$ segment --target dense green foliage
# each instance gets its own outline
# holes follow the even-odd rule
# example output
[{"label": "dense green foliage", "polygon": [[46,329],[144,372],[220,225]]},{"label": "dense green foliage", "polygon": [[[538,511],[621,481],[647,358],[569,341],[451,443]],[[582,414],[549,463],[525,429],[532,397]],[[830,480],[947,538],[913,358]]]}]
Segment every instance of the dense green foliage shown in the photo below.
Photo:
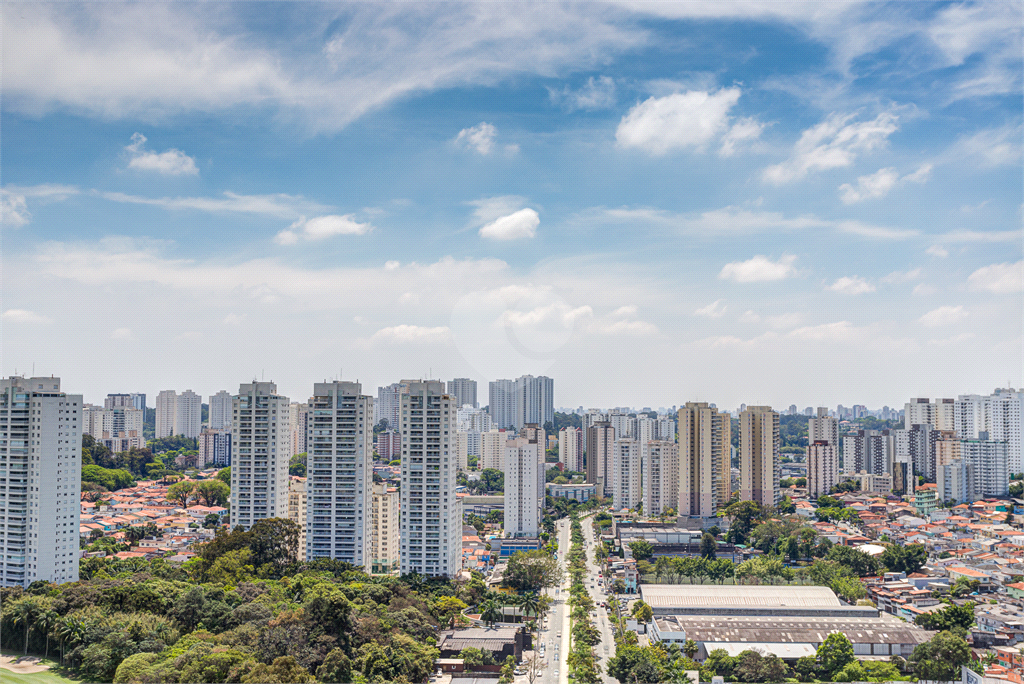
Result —
[{"label": "dense green foliage", "polygon": [[289,475],[301,477],[306,477],[307,469],[307,453],[292,455],[289,465]]},{"label": "dense green foliage", "polygon": [[249,531],[221,531],[213,541],[200,549],[199,557],[180,566],[161,560],[90,558],[81,563],[81,581],[60,586],[38,582],[27,591],[10,587],[0,590],[2,647],[42,655],[47,651],[62,658],[71,676],[97,682],[338,682],[425,681],[439,652],[434,647],[436,630],[457,620],[461,610],[492,595],[478,578],[463,585],[417,577],[371,577],[349,565],[328,559],[301,564],[292,560],[297,546],[297,530],[290,521],[274,519],[260,522]]},{"label": "dense green foliage", "polygon": [[137,483],[129,471],[121,469],[110,469],[95,465],[83,465],[81,471],[81,483],[93,483],[100,486],[104,489],[110,491],[114,491],[135,486]]}]

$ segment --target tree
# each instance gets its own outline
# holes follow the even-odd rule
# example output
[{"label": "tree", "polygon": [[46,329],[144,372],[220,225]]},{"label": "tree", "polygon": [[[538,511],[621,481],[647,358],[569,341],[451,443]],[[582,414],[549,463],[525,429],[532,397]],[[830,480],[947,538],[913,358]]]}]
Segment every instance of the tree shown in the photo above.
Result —
[{"label": "tree", "polygon": [[231,470],[230,465],[218,471],[217,476],[216,474],[217,479],[223,482],[230,487],[231,477]]},{"label": "tree", "polygon": [[972,579],[965,576],[959,576],[952,586],[950,593],[955,597],[959,597],[976,592],[980,589],[980,581],[976,579]]},{"label": "tree", "polygon": [[867,553],[847,546],[835,545],[829,551],[827,557],[828,560],[836,561],[846,566],[860,577],[875,575],[878,573],[878,561]]},{"label": "tree", "polygon": [[716,559],[717,547],[717,543],[714,537],[706,531],[702,536],[700,544],[700,553],[701,557],[707,560],[712,561]]},{"label": "tree", "polygon": [[683,647],[683,651],[687,658],[694,659],[698,652],[699,648],[695,641],[688,638],[684,643]]},{"label": "tree", "polygon": [[509,559],[503,578],[504,583],[509,587],[519,591],[538,592],[545,588],[556,586],[561,583],[564,574],[558,561],[550,554],[543,550],[536,550],[514,553]]},{"label": "tree", "polygon": [[801,682],[813,682],[818,668],[817,660],[811,656],[803,656],[797,660],[793,668]]},{"label": "tree", "polygon": [[14,615],[13,622],[15,626],[24,626],[24,655],[27,655],[27,651],[29,638],[29,631],[35,624],[36,619],[40,611],[40,606],[34,598],[23,598],[13,608]]},{"label": "tree", "polygon": [[280,569],[296,560],[298,556],[298,547],[301,528],[292,520],[280,518],[268,518],[260,520],[252,526],[248,533],[248,544],[252,554],[253,563],[257,568],[268,564]]},{"label": "tree", "polygon": [[729,535],[735,543],[744,543],[755,523],[763,517],[763,511],[760,505],[754,501],[738,501],[727,506],[723,515],[733,518],[729,530]]},{"label": "tree", "polygon": [[974,603],[968,602],[962,606],[951,603],[941,610],[922,614],[916,617],[914,623],[927,630],[934,631],[946,631],[956,629],[969,630],[975,621]]},{"label": "tree", "polygon": [[889,544],[879,559],[882,565],[890,572],[903,572],[909,575],[918,571],[924,566],[928,559],[928,552],[922,544],[914,544],[903,546],[896,544]]},{"label": "tree", "polygon": [[269,666],[264,663],[259,663],[246,675],[240,679],[242,684],[296,684],[315,683],[317,679],[305,669],[299,665],[294,656],[282,656],[275,659]]},{"label": "tree", "polygon": [[204,505],[209,507],[224,506],[228,501],[230,494],[230,487],[217,479],[197,481],[194,488],[194,493],[197,499]]},{"label": "tree", "polygon": [[317,679],[322,682],[343,683],[352,681],[352,665],[351,661],[341,648],[336,648],[329,652],[327,656],[319,667],[316,672]]},{"label": "tree", "polygon": [[835,593],[850,603],[855,603],[866,596],[867,592],[863,584],[857,578],[849,577],[837,577],[830,586]]},{"label": "tree", "polygon": [[207,529],[214,529],[220,525],[220,516],[215,513],[209,513],[204,517],[203,527]]},{"label": "tree", "polygon": [[819,647],[816,654],[818,663],[823,673],[830,677],[855,659],[854,650],[851,642],[844,634],[837,632],[832,632]]},{"label": "tree", "polygon": [[714,674],[730,680],[736,664],[736,659],[728,655],[728,652],[724,649],[714,649],[708,655],[704,662],[704,667],[716,673]]},{"label": "tree", "polygon": [[645,539],[641,538],[628,543],[634,559],[639,560],[649,561],[653,556],[654,550],[652,544]]},{"label": "tree", "polygon": [[488,599],[480,605],[481,612],[480,617],[488,626],[492,625],[497,621],[501,619],[502,614],[496,601],[492,599]]},{"label": "tree", "polygon": [[943,631],[938,633],[929,641],[918,645],[915,649],[912,657],[915,671],[920,679],[939,680],[952,680],[959,672],[961,666],[970,662],[970,648],[965,640],[951,631]]},{"label": "tree", "polygon": [[289,475],[301,477],[305,477],[307,470],[307,453],[301,453],[291,457],[289,464]]},{"label": "tree", "polygon": [[167,500],[177,503],[183,508],[187,508],[190,500],[193,498],[195,483],[190,481],[182,481],[170,486],[166,496]]}]

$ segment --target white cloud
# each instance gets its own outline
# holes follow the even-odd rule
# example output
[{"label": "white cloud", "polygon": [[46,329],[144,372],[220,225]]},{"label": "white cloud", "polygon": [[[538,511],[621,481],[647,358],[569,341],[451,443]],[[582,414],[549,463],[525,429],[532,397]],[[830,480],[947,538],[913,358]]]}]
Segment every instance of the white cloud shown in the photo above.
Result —
[{"label": "white cloud", "polygon": [[1008,125],[997,128],[984,129],[974,134],[962,138],[950,146],[942,156],[942,161],[949,164],[955,164],[962,167],[966,162],[983,169],[1004,166],[1019,166],[1022,158],[1022,135],[1024,135],[1024,127],[1017,125]]},{"label": "white cloud", "polygon": [[921,283],[914,287],[911,293],[914,296],[929,296],[937,293],[937,289],[929,284]]},{"label": "white cloud", "polygon": [[472,149],[485,156],[491,152],[497,134],[497,130],[493,125],[483,122],[478,125],[473,127],[463,129],[459,132],[454,140],[455,144],[466,149]]},{"label": "white cloud", "polygon": [[804,131],[795,145],[791,158],[782,163],[767,167],[763,173],[764,180],[776,184],[782,184],[805,177],[809,173],[847,167],[851,165],[860,153],[867,152],[883,147],[891,134],[898,130],[898,116],[892,112],[883,112],[871,121],[853,121],[855,115],[833,114],[817,125]]},{"label": "white cloud", "polygon": [[442,343],[450,340],[450,329],[444,326],[436,327],[427,327],[415,325],[402,324],[396,326],[386,327],[379,330],[371,337],[371,342],[389,342],[403,344],[419,344]]},{"label": "white cloud", "polygon": [[767,256],[757,255],[746,261],[729,263],[723,266],[718,278],[732,280],[739,283],[745,283],[775,281],[792,277],[796,275],[796,269],[794,265],[797,256],[789,255],[784,255],[776,262],[771,261]]},{"label": "white cloud", "polygon": [[949,256],[949,251],[940,245],[932,245],[926,249],[926,254],[937,257],[941,258],[945,258]]},{"label": "white cloud", "polygon": [[796,329],[787,334],[789,337],[807,340],[822,341],[842,341],[851,339],[861,334],[861,331],[853,326],[849,321],[840,321],[840,322],[804,327]]},{"label": "white cloud", "polygon": [[638,148],[656,155],[661,155],[673,150],[689,148],[702,149],[711,142],[724,137],[722,153],[731,154],[738,142],[759,137],[761,125],[751,119],[745,119],[730,129],[730,111],[741,95],[740,88],[726,88],[716,92],[696,91],[677,93],[660,98],[653,97],[633,107],[621,120],[616,131],[616,143],[623,148]]},{"label": "white cloud", "polygon": [[525,208],[506,216],[502,216],[480,228],[479,236],[490,239],[504,241],[535,237],[536,229],[539,224],[539,216],[535,210],[529,208]]},{"label": "white cloud", "polygon": [[373,226],[368,223],[359,223],[355,221],[352,214],[346,215],[333,215],[321,216],[307,220],[303,217],[298,220],[286,229],[277,234],[275,241],[283,245],[295,244],[301,239],[308,241],[318,241],[340,235],[364,235],[372,230]]},{"label": "white cloud", "polygon": [[635,305],[624,305],[614,310],[611,315],[614,317],[635,315],[638,311],[638,307]]},{"label": "white cloud", "polygon": [[932,169],[932,164],[924,164],[912,173],[901,177],[895,167],[883,168],[873,174],[859,177],[857,187],[845,183],[839,187],[841,194],[841,200],[847,205],[865,200],[884,197],[896,186],[905,182],[920,183],[926,182]]},{"label": "white cloud", "polygon": [[764,124],[751,117],[740,120],[733,124],[728,131],[723,137],[720,152],[721,156],[731,156],[735,153],[738,146],[742,144],[759,138],[764,128]]},{"label": "white cloud", "polygon": [[92,191],[99,197],[114,202],[154,206],[170,210],[196,210],[214,213],[227,212],[268,215],[273,217],[294,219],[305,214],[319,213],[332,207],[307,200],[300,196],[283,194],[263,195],[241,195],[225,190],[223,198],[196,197],[148,198],[116,192]]},{"label": "white cloud", "polygon": [[401,265],[399,261],[394,260],[390,260],[386,262],[384,266],[385,270],[394,270],[398,269]]},{"label": "white cloud", "polygon": [[830,290],[841,293],[854,295],[867,293],[875,291],[875,286],[860,276],[853,276],[851,277],[842,277],[836,280],[829,288]]},{"label": "white cloud", "polygon": [[3,321],[9,321],[14,323],[37,324],[48,324],[54,322],[50,318],[25,309],[10,309],[3,312],[2,317]]},{"label": "white cloud", "polygon": [[37,199],[44,203],[49,202],[62,201],[71,196],[80,193],[77,187],[57,184],[44,184],[33,186],[24,186],[8,185],[0,190],[0,226],[13,227],[18,227],[26,225],[30,222],[32,216],[28,209],[28,198]]},{"label": "white cloud", "polygon": [[573,90],[567,85],[560,90],[552,88],[548,88],[549,95],[551,102],[569,111],[605,109],[614,106],[616,102],[616,86],[614,80],[607,76],[602,76],[596,79],[591,76],[579,90]]},{"label": "white cloud", "polygon": [[134,334],[130,328],[121,327],[112,331],[110,335],[110,339],[117,340],[130,341],[135,339]]},{"label": "white cloud", "polygon": [[717,300],[709,304],[694,311],[694,316],[705,316],[711,318],[719,318],[724,315],[728,305],[721,304],[721,300]]},{"label": "white cloud", "polygon": [[943,243],[984,243],[1015,242],[1020,240],[1021,236],[1020,231],[977,231],[964,230],[947,233],[936,237]]},{"label": "white cloud", "polygon": [[465,202],[466,205],[475,207],[471,224],[475,226],[492,222],[501,217],[505,216],[525,207],[527,198],[515,195],[507,195],[486,198]]},{"label": "white cloud", "polygon": [[1024,291],[1024,261],[1019,261],[1015,263],[1007,263],[995,264],[977,269],[967,278],[970,289],[977,291],[987,291],[999,294],[1006,294]]},{"label": "white cloud", "polygon": [[902,284],[916,280],[921,277],[922,269],[920,267],[906,271],[895,271],[890,273],[881,279],[882,283],[893,284]]},{"label": "white cloud", "polygon": [[840,221],[834,224],[839,231],[853,234],[872,239],[891,240],[903,240],[918,236],[921,232],[916,229],[901,229],[870,225],[855,221]]},{"label": "white cloud", "polygon": [[198,175],[199,171],[193,159],[180,150],[172,149],[159,153],[145,150],[144,146],[147,138],[138,132],[131,137],[132,143],[124,148],[130,155],[129,168],[147,171],[154,171],[166,175]]},{"label": "white cloud", "polygon": [[924,325],[931,327],[950,325],[963,319],[967,314],[963,306],[943,306],[932,310],[921,316],[918,321]]}]

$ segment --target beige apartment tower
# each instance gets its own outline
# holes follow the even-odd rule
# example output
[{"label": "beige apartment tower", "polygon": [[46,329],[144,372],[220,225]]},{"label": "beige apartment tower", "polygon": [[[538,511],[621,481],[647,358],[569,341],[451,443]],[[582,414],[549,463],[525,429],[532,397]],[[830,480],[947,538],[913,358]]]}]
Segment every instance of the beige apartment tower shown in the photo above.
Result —
[{"label": "beige apartment tower", "polygon": [[307,518],[307,497],[305,487],[307,478],[296,476],[290,476],[288,507],[288,518],[297,524],[300,528],[298,554],[298,560],[305,559]]},{"label": "beige apartment tower", "polygon": [[818,407],[816,411],[816,416],[809,419],[808,424],[808,445],[818,441],[824,441],[834,446],[838,452],[840,445],[838,419],[834,417],[829,416],[827,407]]},{"label": "beige apartment tower", "polygon": [[678,510],[679,516],[702,517],[714,517],[720,508],[726,505],[731,497],[731,417],[703,402],[688,402],[678,413],[679,460],[680,464]]},{"label": "beige apartment tower", "polygon": [[748,406],[740,415],[740,447],[739,451],[740,467],[740,500],[754,500],[762,506],[775,506],[780,499],[779,479],[780,421],[779,414],[769,406]]},{"label": "beige apartment tower", "polygon": [[599,421],[587,428],[586,445],[586,481],[597,485],[596,490],[597,496],[606,497],[612,497],[612,452],[615,439],[615,431],[609,421]]},{"label": "beige apartment tower", "polygon": [[815,440],[810,444],[807,454],[807,481],[808,497],[813,499],[829,494],[831,488],[838,483],[840,475],[839,458],[837,446],[827,440]]},{"label": "beige apartment tower", "polygon": [[373,483],[372,496],[372,521],[373,525],[371,573],[376,574],[389,574],[398,569],[400,560],[400,531],[399,527],[400,505],[398,488],[388,486],[386,482]]}]

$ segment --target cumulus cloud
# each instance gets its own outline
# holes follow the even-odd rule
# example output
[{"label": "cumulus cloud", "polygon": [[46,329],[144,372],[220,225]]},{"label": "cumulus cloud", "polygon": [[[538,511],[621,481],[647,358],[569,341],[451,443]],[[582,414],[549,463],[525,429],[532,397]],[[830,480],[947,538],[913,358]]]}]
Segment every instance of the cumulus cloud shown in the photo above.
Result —
[{"label": "cumulus cloud", "polygon": [[781,280],[795,276],[797,272],[795,267],[796,255],[784,255],[777,261],[772,261],[768,256],[757,255],[746,261],[728,263],[721,270],[719,278],[741,283],[764,282]]},{"label": "cumulus cloud", "polygon": [[36,324],[48,324],[54,322],[50,318],[25,309],[9,309],[0,316],[3,320],[15,323]]},{"label": "cumulus cloud", "polygon": [[914,172],[901,177],[895,167],[879,169],[876,173],[859,177],[856,188],[850,184],[844,184],[839,187],[841,200],[846,204],[850,204],[866,200],[884,197],[896,186],[905,182],[924,183],[928,179],[932,168],[932,164],[924,164]]},{"label": "cumulus cloud", "polygon": [[198,175],[199,171],[193,159],[180,150],[174,148],[159,153],[146,150],[145,145],[147,138],[140,133],[136,133],[131,137],[132,143],[124,148],[130,154],[129,168],[147,171],[152,171],[166,175]]},{"label": "cumulus cloud", "polygon": [[840,293],[853,295],[866,293],[875,291],[875,286],[860,276],[853,276],[851,277],[842,277],[836,280],[828,289]]},{"label": "cumulus cloud", "polygon": [[278,244],[287,245],[296,244],[299,240],[310,241],[318,241],[340,235],[364,235],[372,230],[373,226],[369,223],[360,223],[354,220],[352,213],[347,215],[333,215],[321,216],[310,219],[301,218],[275,236],[275,240]]},{"label": "cumulus cloud", "polygon": [[637,148],[658,156],[677,149],[703,149],[714,140],[722,140],[722,154],[733,154],[738,143],[759,137],[762,125],[750,118],[731,125],[730,111],[737,102],[741,94],[740,88],[726,88],[716,92],[692,91],[651,98],[633,107],[621,120],[616,131],[616,143],[623,148]]},{"label": "cumulus cloud", "polygon": [[711,318],[719,318],[724,315],[727,308],[720,300],[717,300],[709,304],[694,311],[694,316],[703,316]]},{"label": "cumulus cloud", "polygon": [[926,313],[917,320],[924,325],[931,327],[949,325],[958,322],[968,315],[963,306],[941,306]]},{"label": "cumulus cloud", "polygon": [[402,324],[396,326],[386,327],[379,330],[371,337],[371,342],[387,342],[403,344],[441,343],[450,340],[450,329],[444,326],[436,327],[427,327],[415,325]]},{"label": "cumulus cloud", "polygon": [[598,78],[590,77],[582,87],[574,91],[568,84],[560,90],[548,87],[549,96],[552,103],[561,107],[568,111],[602,109],[612,107],[616,102],[616,86],[614,80],[606,75]]},{"label": "cumulus cloud", "polygon": [[497,129],[491,124],[482,122],[476,126],[463,129],[458,133],[454,140],[455,144],[466,149],[472,149],[482,155],[487,155],[492,151],[495,140],[497,136]]},{"label": "cumulus cloud", "polygon": [[26,225],[31,221],[32,216],[28,208],[28,199],[37,200],[43,203],[62,201],[73,195],[79,194],[78,187],[56,184],[42,184],[34,186],[24,186],[8,185],[0,190],[0,226],[9,227],[18,227]]},{"label": "cumulus cloud", "polygon": [[782,184],[803,178],[809,173],[851,166],[860,153],[867,152],[883,147],[891,134],[898,130],[897,115],[891,112],[883,112],[871,121],[854,121],[856,114],[833,114],[817,125],[804,131],[794,147],[792,156],[784,162],[766,168],[763,173],[764,180],[776,184]]},{"label": "cumulus cloud", "polygon": [[506,241],[535,237],[536,229],[539,224],[539,215],[534,209],[525,208],[508,215],[500,217],[491,222],[486,224],[479,229],[479,236],[493,240]]},{"label": "cumulus cloud", "polygon": [[986,291],[998,294],[1018,293],[1024,290],[1024,260],[1013,263],[995,264],[977,269],[967,278],[970,289],[977,291]]}]

